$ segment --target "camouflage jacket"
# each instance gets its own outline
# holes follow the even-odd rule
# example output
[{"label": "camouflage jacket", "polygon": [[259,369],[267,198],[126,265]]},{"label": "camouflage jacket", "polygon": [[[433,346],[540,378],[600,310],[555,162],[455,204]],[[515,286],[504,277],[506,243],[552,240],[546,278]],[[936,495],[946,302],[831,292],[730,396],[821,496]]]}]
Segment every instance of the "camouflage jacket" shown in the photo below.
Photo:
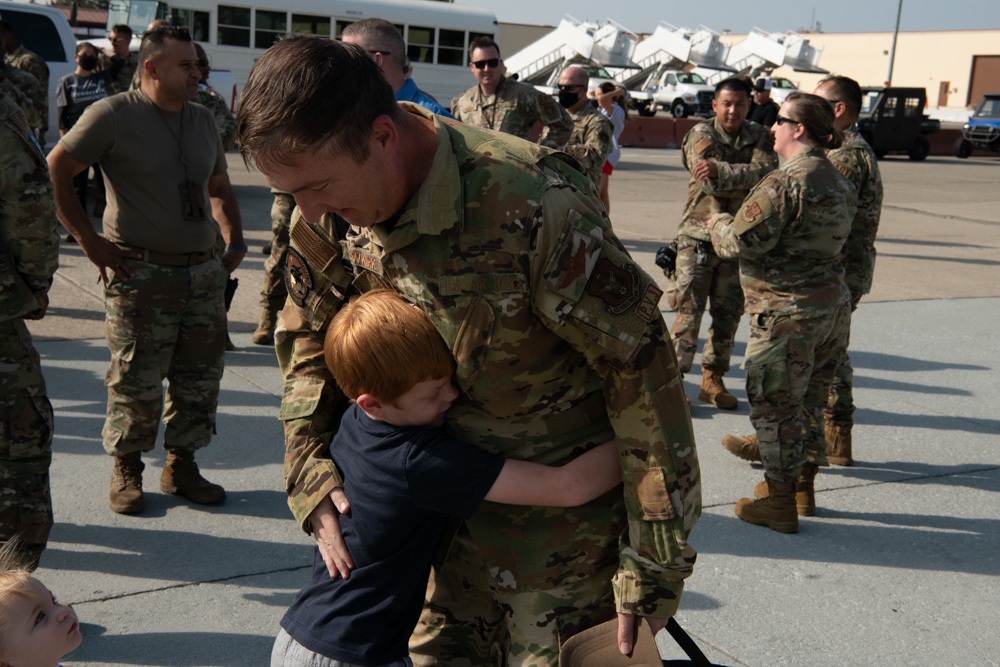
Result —
[{"label": "camouflage jacket", "polygon": [[226,105],[225,99],[209,86],[199,86],[199,90],[194,102],[206,107],[212,112],[222,140],[224,150],[229,151],[235,147],[236,129],[235,117]]},{"label": "camouflage jacket", "polygon": [[40,308],[39,298],[48,292],[58,261],[58,238],[55,233],[56,225],[54,195],[46,160],[40,147],[31,135],[24,114],[8,96],[0,92],[0,200],[0,320],[15,319]]},{"label": "camouflage jacket", "polygon": [[41,93],[38,100],[40,111],[40,118],[43,126],[47,126],[48,114],[49,69],[45,61],[40,56],[20,45],[15,51],[7,56],[8,63],[17,69],[28,72],[39,82]]},{"label": "camouflage jacket", "polygon": [[[423,185],[392,223],[350,229],[338,244],[330,216],[310,225],[294,213],[286,275],[290,301],[278,329],[276,350],[286,380],[281,410],[286,436],[285,480],[291,509],[304,529],[311,511],[341,481],[327,449],[346,402],[325,366],[322,347],[323,329],[350,293],[388,285],[427,312],[451,348],[457,361],[456,381],[462,393],[449,412],[447,427],[452,435],[508,457],[558,465],[581,452],[580,446],[616,437],[620,453],[629,530],[620,543],[620,568],[614,584],[620,610],[661,617],[672,615],[696,555],[686,538],[701,512],[700,475],[693,434],[672,346],[657,303],[662,291],[634,263],[612,231],[589,182],[561,156],[524,141],[462,125],[405,104],[406,110],[435,119],[439,142],[434,163]],[[560,530],[558,511],[518,507],[527,522],[545,525],[546,542]],[[468,524],[475,537],[482,524],[500,515],[510,526],[510,507],[486,503]],[[557,577],[569,564],[540,557],[531,560],[526,577]]]},{"label": "camouflage jacket", "polygon": [[484,97],[478,85],[467,90],[452,100],[452,114],[458,121],[478,127],[502,131],[524,139],[528,138],[535,124],[540,122],[544,127],[537,143],[557,150],[568,142],[573,131],[573,122],[567,113],[553,97],[540,92],[530,85],[504,78],[493,95]]},{"label": "camouflage jacket", "polygon": [[[9,83],[10,87],[4,85],[4,90],[13,97],[24,113],[30,129],[42,127],[42,111],[47,108],[47,90],[44,90],[38,80],[28,72],[14,67],[5,61],[0,61],[0,77]],[[16,89],[18,93],[11,93],[11,89]]]},{"label": "camouflage jacket", "polygon": [[841,147],[827,152],[827,157],[855,186],[858,196],[858,204],[851,230],[843,249],[843,261],[846,274],[846,281],[853,301],[856,305],[862,296],[870,291],[873,279],[876,256],[875,241],[880,219],[883,195],[883,186],[875,155],[869,144],[860,136],[855,125],[844,132],[844,141]]},{"label": "camouflage jacket", "polygon": [[682,145],[682,164],[689,170],[704,159],[716,162],[720,174],[715,179],[690,179],[688,200],[677,234],[706,241],[711,240],[707,222],[716,213],[736,213],[749,192],[763,176],[777,168],[778,162],[773,146],[773,137],[765,127],[745,120],[738,135],[734,137],[728,134],[715,118],[698,123],[685,135]]},{"label": "camouflage jacket", "polygon": [[137,53],[130,52],[128,56],[118,62],[102,53],[99,57],[99,65],[101,70],[108,70],[111,74],[109,81],[109,95],[125,92],[138,87],[138,76],[139,66]]},{"label": "camouflage jacket", "polygon": [[794,155],[778,170],[770,173],[755,187],[735,216],[725,213],[717,214],[710,223],[713,246],[721,257],[739,257],[741,283],[745,297],[745,311],[749,314],[781,314],[803,319],[828,315],[849,300],[841,258],[841,253],[857,208],[857,196],[853,186],[824,155],[823,148],[808,148]]},{"label": "camouflage jacket", "polygon": [[577,159],[586,175],[599,187],[602,169],[613,148],[613,130],[610,120],[592,105],[588,103],[575,113],[570,114],[574,124],[574,128],[570,138],[563,150]]}]

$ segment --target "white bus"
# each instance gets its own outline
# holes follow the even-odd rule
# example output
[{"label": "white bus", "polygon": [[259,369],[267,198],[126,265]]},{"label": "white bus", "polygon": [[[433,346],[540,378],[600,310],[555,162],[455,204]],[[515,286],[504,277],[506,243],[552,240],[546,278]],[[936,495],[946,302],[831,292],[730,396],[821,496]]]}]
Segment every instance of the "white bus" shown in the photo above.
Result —
[{"label": "white bus", "polygon": [[110,0],[107,27],[126,23],[139,36],[154,18],[163,18],[173,24],[188,27],[193,39],[204,46],[213,68],[232,71],[241,90],[255,60],[270,46],[287,34],[302,33],[338,38],[346,25],[367,18],[382,18],[395,24],[403,36],[413,68],[413,77],[420,89],[436,98],[444,106],[450,106],[452,97],[476,83],[468,68],[468,46],[471,40],[484,35],[495,38],[498,25],[493,14],[483,9],[456,5],[446,0],[293,0],[289,2],[274,0],[178,0],[169,3],[152,0]]}]

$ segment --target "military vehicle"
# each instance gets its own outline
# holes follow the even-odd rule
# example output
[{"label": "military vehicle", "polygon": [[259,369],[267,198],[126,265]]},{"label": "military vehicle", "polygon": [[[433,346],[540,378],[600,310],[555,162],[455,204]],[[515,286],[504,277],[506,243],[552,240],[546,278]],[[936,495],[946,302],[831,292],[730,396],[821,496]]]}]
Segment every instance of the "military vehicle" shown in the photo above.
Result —
[{"label": "military vehicle", "polygon": [[911,160],[922,161],[929,155],[930,145],[927,135],[940,131],[940,121],[928,117],[924,112],[926,104],[926,90],[922,88],[889,87],[885,88],[863,88],[862,107],[858,124],[860,133],[868,142],[879,159],[893,152],[905,152]]},{"label": "military vehicle", "polygon": [[954,155],[959,158],[968,158],[975,149],[1000,153],[1000,93],[986,93],[975,111],[963,128],[962,135],[956,142],[954,148]]}]

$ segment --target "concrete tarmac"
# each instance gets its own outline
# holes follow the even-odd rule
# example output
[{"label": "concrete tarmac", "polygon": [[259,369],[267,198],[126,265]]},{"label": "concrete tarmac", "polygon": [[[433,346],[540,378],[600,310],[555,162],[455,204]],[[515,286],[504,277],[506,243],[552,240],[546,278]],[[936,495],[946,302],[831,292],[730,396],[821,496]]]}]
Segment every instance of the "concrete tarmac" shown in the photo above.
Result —
[{"label": "concrete tarmac", "polygon": [[[855,375],[855,466],[824,469],[818,478],[818,515],[800,520],[800,533],[788,536],[744,523],[732,514],[735,501],[750,494],[763,473],[727,453],[719,444],[724,433],[750,433],[741,369],[747,326],[741,326],[728,385],[741,402],[737,411],[725,412],[697,402],[698,368],[686,379],[702,467],[704,512],[690,539],[700,553],[677,617],[713,661],[724,665],[999,665],[1000,643],[996,630],[1000,593],[1000,385],[1000,160],[931,158],[919,164],[897,157],[880,162],[886,192],[874,289],[855,314],[851,346]],[[279,619],[310,573],[313,545],[291,520],[282,489],[282,432],[277,416],[282,386],[272,350],[251,344],[264,259],[258,248],[269,236],[270,195],[259,174],[248,172],[237,154],[230,154],[230,166],[251,251],[235,275],[241,280],[229,321],[238,350],[227,354],[216,439],[197,458],[205,475],[228,489],[226,504],[205,509],[159,492],[157,483],[164,457],[161,441],[145,459],[146,511],[135,517],[110,512],[107,493],[111,464],[99,440],[107,395],[102,381],[109,357],[103,338],[103,308],[96,270],[75,245],[63,245],[47,318],[31,325],[56,414],[52,485],[57,522],[37,576],[61,598],[76,605],[85,640],[64,662],[75,666],[267,666]],[[627,149],[611,181],[612,221],[640,265],[660,277],[652,259],[657,246],[673,236],[685,202],[687,177],[676,150]],[[664,657],[683,656],[665,632],[657,638]]]}]

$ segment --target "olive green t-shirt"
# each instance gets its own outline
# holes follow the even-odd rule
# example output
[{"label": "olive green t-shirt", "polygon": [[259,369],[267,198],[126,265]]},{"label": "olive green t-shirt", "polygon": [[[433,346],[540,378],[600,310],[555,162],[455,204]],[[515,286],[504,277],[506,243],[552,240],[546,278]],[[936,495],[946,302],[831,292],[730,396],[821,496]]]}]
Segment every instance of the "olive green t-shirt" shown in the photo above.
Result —
[{"label": "olive green t-shirt", "polygon": [[218,235],[218,226],[213,219],[208,194],[209,177],[226,172],[225,152],[212,114],[205,108],[188,101],[180,112],[169,112],[157,107],[140,89],[112,96],[92,104],[59,143],[69,154],[83,164],[100,163],[107,186],[107,205],[104,215],[104,236],[111,241],[163,253],[184,253],[205,251],[212,247]]}]

